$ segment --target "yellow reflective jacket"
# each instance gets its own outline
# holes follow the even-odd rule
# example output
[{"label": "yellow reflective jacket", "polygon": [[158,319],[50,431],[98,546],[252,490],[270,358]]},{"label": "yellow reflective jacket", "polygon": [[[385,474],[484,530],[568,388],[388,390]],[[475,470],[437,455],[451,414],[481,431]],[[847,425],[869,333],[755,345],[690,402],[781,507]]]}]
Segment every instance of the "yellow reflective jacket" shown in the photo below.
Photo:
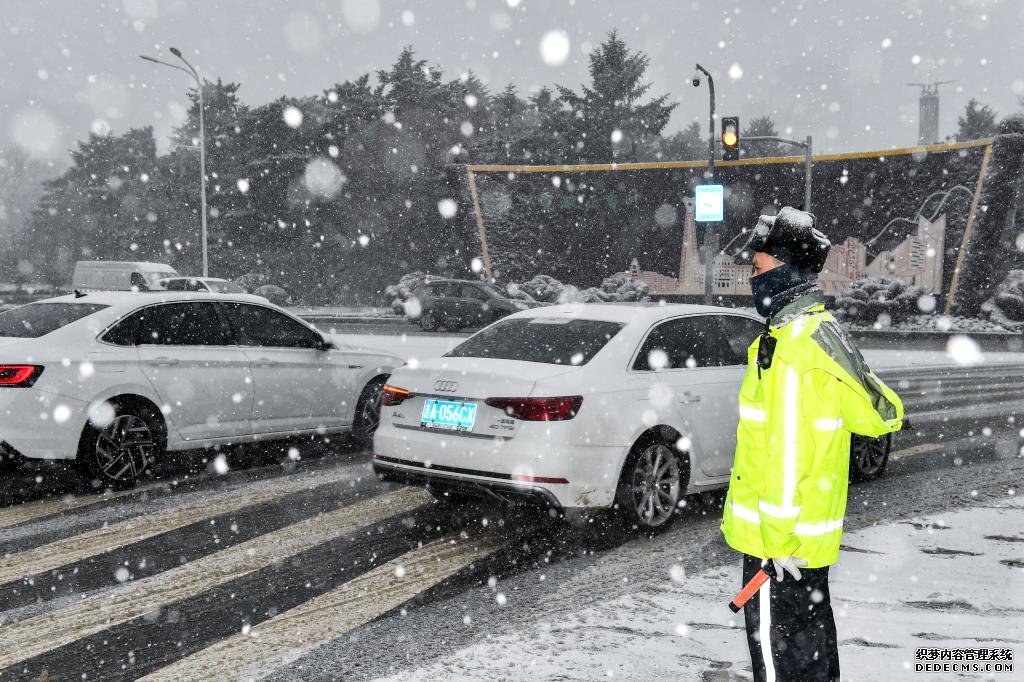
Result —
[{"label": "yellow reflective jacket", "polygon": [[738,551],[760,558],[779,558],[791,555],[807,560],[809,568],[828,566],[838,560],[848,489],[851,433],[875,437],[901,429],[904,411],[900,398],[867,367],[863,357],[831,314],[824,309],[822,293],[814,291],[797,299],[775,316],[769,333],[777,340],[771,367],[759,372],[756,361],[760,337],[748,348],[748,365],[739,394],[739,420],[735,458],[721,528],[728,544]]}]

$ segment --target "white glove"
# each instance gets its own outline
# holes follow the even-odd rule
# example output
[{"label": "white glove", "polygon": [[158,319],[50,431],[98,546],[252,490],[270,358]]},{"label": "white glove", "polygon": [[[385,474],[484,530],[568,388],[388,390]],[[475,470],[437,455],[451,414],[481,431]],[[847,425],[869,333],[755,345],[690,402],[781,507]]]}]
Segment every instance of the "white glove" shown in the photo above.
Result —
[{"label": "white glove", "polygon": [[796,580],[799,581],[802,577],[799,569],[808,565],[806,560],[793,556],[782,558],[775,558],[771,559],[774,565],[777,580],[781,582],[784,578],[786,571]]}]

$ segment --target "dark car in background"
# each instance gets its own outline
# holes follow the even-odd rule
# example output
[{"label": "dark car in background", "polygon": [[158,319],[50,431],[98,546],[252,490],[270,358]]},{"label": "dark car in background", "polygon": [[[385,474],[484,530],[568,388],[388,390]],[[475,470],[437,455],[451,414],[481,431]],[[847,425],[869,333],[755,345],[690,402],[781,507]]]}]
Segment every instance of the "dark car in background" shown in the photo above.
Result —
[{"label": "dark car in background", "polygon": [[432,331],[442,327],[449,331],[457,331],[464,328],[483,326],[512,313],[543,305],[537,302],[511,298],[497,287],[480,281],[445,279],[429,281],[416,290],[414,294],[422,306],[418,324],[426,331]]}]

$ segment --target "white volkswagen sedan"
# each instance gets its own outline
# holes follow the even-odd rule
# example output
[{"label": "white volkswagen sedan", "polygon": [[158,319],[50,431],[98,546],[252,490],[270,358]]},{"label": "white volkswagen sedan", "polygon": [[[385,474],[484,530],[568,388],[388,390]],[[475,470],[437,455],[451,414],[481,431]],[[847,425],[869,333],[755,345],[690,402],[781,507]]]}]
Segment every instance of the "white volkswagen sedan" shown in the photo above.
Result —
[{"label": "white volkswagen sedan", "polygon": [[0,463],[33,459],[77,459],[84,473],[109,485],[131,484],[161,452],[251,441],[352,432],[356,439],[369,443],[378,421],[378,395],[390,372],[403,361],[386,353],[338,345],[308,324],[256,296],[180,292],[99,292],[64,296],[26,305],[0,314]]},{"label": "white volkswagen sedan", "polygon": [[628,526],[651,530],[667,526],[682,495],[727,486],[733,459],[738,418],[737,397],[750,342],[763,330],[763,321],[737,310],[691,305],[625,304],[559,305],[516,313],[476,333],[442,357],[396,369],[381,393],[380,425],[374,437],[374,468],[380,478],[425,486],[442,500],[484,496],[508,502],[545,505],[578,517],[582,510],[618,508]]}]

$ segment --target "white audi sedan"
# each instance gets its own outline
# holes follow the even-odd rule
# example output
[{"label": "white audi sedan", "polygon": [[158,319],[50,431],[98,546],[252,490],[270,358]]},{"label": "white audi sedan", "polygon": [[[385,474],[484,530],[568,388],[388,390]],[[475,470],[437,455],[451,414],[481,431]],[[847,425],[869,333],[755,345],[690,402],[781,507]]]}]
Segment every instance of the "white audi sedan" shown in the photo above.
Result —
[{"label": "white audi sedan", "polygon": [[585,520],[590,510],[616,507],[629,527],[652,531],[667,526],[683,494],[726,487],[733,461],[738,414],[737,395],[746,364],[748,346],[763,329],[764,321],[738,310],[691,305],[625,304],[559,305],[518,312],[478,332],[441,357],[395,370],[381,394],[380,425],[374,437],[374,468],[380,478],[424,486],[442,501],[481,496],[506,502],[544,505]]},{"label": "white audi sedan", "polygon": [[0,312],[0,463],[14,464],[22,459],[77,459],[83,473],[108,485],[131,485],[162,452],[245,442],[349,432],[368,445],[378,422],[378,395],[390,372],[403,361],[390,354],[339,345],[305,322],[253,295],[182,292],[96,292],[55,298]]}]

